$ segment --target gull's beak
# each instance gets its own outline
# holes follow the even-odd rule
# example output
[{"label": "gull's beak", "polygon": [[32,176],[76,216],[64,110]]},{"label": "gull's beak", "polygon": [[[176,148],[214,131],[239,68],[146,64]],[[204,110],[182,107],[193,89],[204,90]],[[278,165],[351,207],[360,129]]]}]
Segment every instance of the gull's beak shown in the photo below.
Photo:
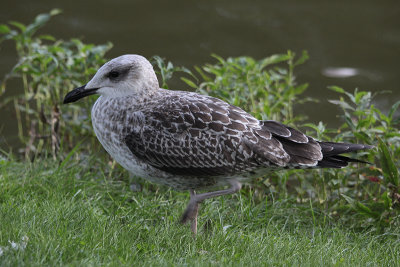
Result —
[{"label": "gull's beak", "polygon": [[71,91],[66,95],[64,99],[63,104],[71,103],[76,101],[82,98],[96,93],[96,91],[100,88],[86,88],[85,89],[86,85],[79,87]]}]

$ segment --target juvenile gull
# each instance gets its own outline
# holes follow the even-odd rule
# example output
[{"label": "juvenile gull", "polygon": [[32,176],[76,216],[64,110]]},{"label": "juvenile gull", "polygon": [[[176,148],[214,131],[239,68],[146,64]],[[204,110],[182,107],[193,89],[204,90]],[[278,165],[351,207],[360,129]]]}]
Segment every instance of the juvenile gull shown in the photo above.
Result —
[{"label": "juvenile gull", "polygon": [[[358,160],[346,157],[339,154],[360,150],[373,148],[368,145],[325,142],[320,142],[290,127],[275,121],[260,121],[241,109],[216,98],[185,91],[172,91],[159,88],[159,84],[152,66],[147,59],[139,55],[123,55],[104,64],[87,84],[70,92],[65,96],[64,103],[70,103],[89,95],[100,94],[92,109],[92,124],[97,137],[107,152],[120,164],[131,173],[157,183],[163,184],[177,189],[190,191],[190,201],[181,219],[183,223],[191,221],[191,229],[196,234],[198,206],[203,200],[213,197],[235,193],[241,188],[241,182],[277,169],[305,168],[342,168],[350,162],[363,162]],[[195,190],[224,186],[231,185],[227,189],[196,194]]]}]

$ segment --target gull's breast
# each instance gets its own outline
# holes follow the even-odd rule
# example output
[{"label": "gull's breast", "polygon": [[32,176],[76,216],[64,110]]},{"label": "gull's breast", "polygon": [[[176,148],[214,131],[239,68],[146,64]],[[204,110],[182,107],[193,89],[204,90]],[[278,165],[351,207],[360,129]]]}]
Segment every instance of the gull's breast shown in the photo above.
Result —
[{"label": "gull's breast", "polygon": [[108,152],[115,161],[134,175],[148,179],[154,182],[162,183],[167,178],[168,174],[153,167],[143,162],[134,155],[125,144],[124,140],[128,130],[135,125],[130,125],[127,127],[123,110],[126,112],[128,108],[124,108],[118,100],[114,99],[107,99],[102,96],[100,96],[92,108],[92,123],[94,131],[99,141],[107,152]]}]

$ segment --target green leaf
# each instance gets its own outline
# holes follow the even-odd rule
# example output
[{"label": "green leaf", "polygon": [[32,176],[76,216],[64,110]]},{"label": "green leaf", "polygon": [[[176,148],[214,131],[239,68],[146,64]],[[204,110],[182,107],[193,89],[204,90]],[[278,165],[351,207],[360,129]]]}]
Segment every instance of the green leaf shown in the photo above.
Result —
[{"label": "green leaf", "polygon": [[328,89],[339,93],[345,93],[345,90],[343,88],[336,86],[328,86]]},{"label": "green leaf", "polygon": [[358,129],[367,128],[365,127],[369,128],[373,122],[370,118],[365,118],[367,119],[360,119],[357,124],[357,129]]},{"label": "green leaf", "polygon": [[329,100],[327,101],[333,104],[341,106],[343,109],[347,109],[354,110],[354,108],[352,107],[346,102],[338,100]]},{"label": "green leaf", "polygon": [[200,67],[196,66],[195,67],[194,66],[195,70],[199,73],[203,80],[207,82],[211,81],[211,78],[204,73]]},{"label": "green leaf", "polygon": [[385,180],[387,183],[391,183],[397,187],[399,184],[399,175],[398,170],[393,160],[393,158],[385,142],[383,142],[381,138],[378,138],[378,148],[380,156],[380,161]]},{"label": "green leaf", "polygon": [[306,123],[301,126],[305,127],[309,127],[318,132],[318,130],[319,130],[317,125],[310,123]]},{"label": "green leaf", "polygon": [[4,24],[0,24],[0,33],[2,34],[6,34],[10,32],[11,31],[9,27],[8,26]]},{"label": "green leaf", "polygon": [[48,22],[51,16],[48,14],[39,14],[35,19],[33,23],[27,26],[26,30],[26,34],[30,36],[31,36],[41,27],[47,22]]},{"label": "green leaf", "polygon": [[309,56],[307,51],[305,50],[303,50],[302,53],[301,57],[294,63],[294,67],[295,66],[302,64],[309,59]]},{"label": "green leaf", "polygon": [[279,62],[285,61],[290,59],[290,56],[286,54],[275,54],[262,60],[261,64],[260,64],[262,69],[263,68],[269,65],[274,64],[281,63]]},{"label": "green leaf", "polygon": [[384,203],[386,209],[390,209],[392,206],[392,199],[390,197],[388,192],[384,192],[381,196],[381,199],[383,199]]},{"label": "green leaf", "polygon": [[30,25],[40,26],[44,24],[49,20],[51,16],[48,14],[39,14],[35,19],[33,24]]},{"label": "green leaf", "polygon": [[218,60],[223,66],[225,63],[226,63],[224,59],[216,54],[212,54],[211,56]]},{"label": "green leaf", "polygon": [[353,130],[351,131],[355,131],[356,129],[356,127],[351,118],[350,115],[346,113],[344,119],[345,119],[345,123]]},{"label": "green leaf", "polygon": [[364,132],[355,132],[353,133],[356,138],[366,143],[370,143],[370,137]]},{"label": "green leaf", "polygon": [[381,121],[383,121],[389,124],[390,124],[392,119],[381,112],[381,110],[377,109],[373,107],[371,109],[377,114],[380,116],[377,118],[376,117],[378,116],[373,116],[377,119]]},{"label": "green leaf", "polygon": [[359,90],[355,89],[354,95],[345,91],[344,93],[348,96],[353,103],[356,103],[356,98],[355,100],[357,93],[357,91]]},{"label": "green leaf", "polygon": [[23,32],[26,30],[26,26],[24,24],[14,21],[10,21],[9,24],[14,26],[21,30]]},{"label": "green leaf", "polygon": [[297,86],[294,88],[294,92],[297,94],[301,94],[308,88],[308,84],[306,83],[304,84],[300,84],[302,85]]},{"label": "green leaf", "polygon": [[188,79],[184,77],[181,77],[181,80],[185,82],[186,84],[195,89],[199,88],[198,87],[195,83]]},{"label": "green leaf", "polygon": [[374,218],[378,218],[379,216],[379,214],[375,212],[374,213],[371,209],[360,202],[356,202],[355,209],[355,210],[361,214],[362,214],[368,217]]},{"label": "green leaf", "polygon": [[392,120],[394,114],[398,108],[400,104],[400,100],[398,101],[393,105],[392,106],[389,112],[388,117]]},{"label": "green leaf", "polygon": [[371,97],[371,93],[370,92],[360,91],[362,92],[357,92],[355,95],[354,99],[355,103],[359,104],[361,99],[365,98],[366,96],[368,101],[369,98],[369,101]]},{"label": "green leaf", "polygon": [[356,202],[354,199],[346,195],[342,194],[340,195],[353,207],[355,206],[355,202]]},{"label": "green leaf", "polygon": [[46,35],[48,34],[44,35],[40,35],[39,38],[39,39],[51,41],[56,41],[55,37],[54,37],[50,35]]},{"label": "green leaf", "polygon": [[54,16],[59,14],[63,12],[61,11],[63,10],[59,9],[55,8],[57,9],[53,9],[48,13],[52,16]]},{"label": "green leaf", "polygon": [[374,218],[378,218],[379,216],[379,214],[375,212],[374,213],[371,209],[360,202],[355,200],[352,198],[343,194],[341,194],[341,195],[350,205],[353,209],[359,213],[368,217]]}]

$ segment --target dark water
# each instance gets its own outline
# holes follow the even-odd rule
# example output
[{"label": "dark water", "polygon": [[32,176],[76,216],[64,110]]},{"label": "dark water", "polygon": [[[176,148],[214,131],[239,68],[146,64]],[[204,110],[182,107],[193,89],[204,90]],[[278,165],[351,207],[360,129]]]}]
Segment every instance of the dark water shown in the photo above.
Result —
[{"label": "dark water", "polygon": [[[100,44],[110,40],[115,46],[107,56],[111,58],[126,53],[137,53],[148,57],[156,54],[166,58],[177,65],[192,66],[214,61],[209,55],[213,52],[224,57],[246,55],[260,58],[276,53],[283,53],[290,49],[298,53],[307,49],[311,59],[305,64],[297,69],[298,81],[311,83],[307,95],[320,99],[320,104],[299,106],[297,111],[308,115],[310,123],[322,120],[332,126],[338,125],[336,114],[338,110],[326,101],[336,95],[325,88],[329,85],[336,85],[352,90],[357,87],[364,90],[379,91],[390,90],[394,93],[390,95],[380,95],[375,101],[380,108],[387,108],[400,98],[400,0],[378,1],[374,0],[330,1],[311,0],[307,1],[241,1],[237,0],[209,1],[172,0],[166,1],[124,1],[120,0],[108,1],[54,1],[2,0],[0,12],[0,23],[13,20],[29,23],[39,13],[46,12],[53,8],[63,9],[63,14],[56,16],[46,27],[43,32],[65,39],[76,37],[82,38],[84,42]],[[4,112],[0,116],[0,144],[6,140],[11,143],[17,130],[14,119]],[[16,61],[14,49],[11,43],[2,43],[0,53],[0,78],[8,71]]]}]

